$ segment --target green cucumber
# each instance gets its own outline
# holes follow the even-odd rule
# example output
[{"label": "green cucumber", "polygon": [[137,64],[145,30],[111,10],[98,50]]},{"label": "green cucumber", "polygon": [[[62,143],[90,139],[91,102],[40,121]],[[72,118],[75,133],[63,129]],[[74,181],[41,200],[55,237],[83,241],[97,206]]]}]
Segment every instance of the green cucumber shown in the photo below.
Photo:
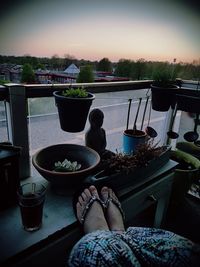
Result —
[{"label": "green cucumber", "polygon": [[178,149],[174,150],[172,150],[171,153],[171,157],[179,162],[180,161],[184,161],[189,164],[193,165],[196,169],[200,169],[200,160],[199,160],[195,157],[191,155],[188,153],[182,151]]}]

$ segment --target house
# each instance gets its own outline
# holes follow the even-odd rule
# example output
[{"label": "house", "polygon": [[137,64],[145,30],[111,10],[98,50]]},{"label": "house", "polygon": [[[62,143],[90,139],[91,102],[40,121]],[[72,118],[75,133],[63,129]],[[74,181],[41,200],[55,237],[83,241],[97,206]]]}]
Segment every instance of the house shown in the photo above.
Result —
[{"label": "house", "polygon": [[64,72],[65,73],[72,76],[77,76],[79,74],[80,70],[76,65],[72,63],[72,64],[65,69]]}]

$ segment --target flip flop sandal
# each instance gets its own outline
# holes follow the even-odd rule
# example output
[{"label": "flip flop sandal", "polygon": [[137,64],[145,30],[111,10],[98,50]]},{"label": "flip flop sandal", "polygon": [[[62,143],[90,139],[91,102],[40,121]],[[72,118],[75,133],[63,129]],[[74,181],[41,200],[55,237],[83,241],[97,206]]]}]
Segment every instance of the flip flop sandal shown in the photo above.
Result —
[{"label": "flip flop sandal", "polygon": [[121,204],[118,200],[113,198],[109,196],[108,197],[107,199],[104,203],[103,201],[105,209],[107,209],[109,205],[110,201],[111,202],[114,204],[115,204],[115,205],[119,210],[122,216],[123,220],[125,220],[125,215],[123,210],[122,209]]},{"label": "flip flop sandal", "polygon": [[102,207],[104,211],[104,207],[105,208],[103,201],[99,198],[95,196],[92,196],[89,200],[84,209],[81,216],[80,221],[81,224],[84,224],[85,219],[88,212],[94,202],[97,201]]}]

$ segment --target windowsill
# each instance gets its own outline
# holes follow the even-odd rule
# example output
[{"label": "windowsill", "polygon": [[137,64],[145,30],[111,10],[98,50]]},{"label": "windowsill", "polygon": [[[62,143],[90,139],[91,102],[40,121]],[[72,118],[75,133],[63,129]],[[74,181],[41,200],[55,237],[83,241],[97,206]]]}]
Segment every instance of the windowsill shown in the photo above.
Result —
[{"label": "windowsill", "polygon": [[[0,262],[5,262],[6,260],[10,260],[14,261],[18,259],[23,259],[25,256],[30,255],[35,252],[58,241],[62,238],[65,238],[68,234],[68,240],[66,244],[73,245],[73,237],[69,237],[71,232],[74,230],[77,232],[79,228],[77,226],[76,219],[73,211],[72,200],[73,192],[65,192],[65,195],[61,195],[55,194],[50,186],[48,186],[43,213],[43,224],[40,230],[31,233],[24,231],[22,227],[20,211],[17,205],[0,213],[0,222],[1,228],[0,233],[1,239]],[[170,160],[167,164],[150,176],[125,189],[121,190],[117,192],[122,202],[122,207],[128,215],[129,208],[127,202],[130,197],[136,195],[136,196],[152,183],[158,183],[168,174],[172,173],[177,163]],[[47,184],[46,180],[41,177],[28,178],[22,182],[24,183],[32,180],[36,181],[40,181]],[[134,201],[136,207],[132,209],[131,216],[137,212],[142,208]]]},{"label": "windowsill", "polygon": [[3,261],[13,256],[38,243],[54,236],[56,238],[58,232],[62,230],[67,232],[67,227],[72,225],[76,220],[73,210],[72,203],[72,192],[68,192],[64,195],[58,195],[53,192],[49,184],[44,178],[40,177],[32,177],[22,181],[22,184],[33,180],[41,182],[47,186],[46,200],[45,201],[43,211],[43,222],[42,227],[38,230],[34,232],[28,232],[24,230],[21,221],[20,209],[17,205],[10,208],[6,210],[1,212],[0,218],[1,232],[1,242],[0,261]]}]

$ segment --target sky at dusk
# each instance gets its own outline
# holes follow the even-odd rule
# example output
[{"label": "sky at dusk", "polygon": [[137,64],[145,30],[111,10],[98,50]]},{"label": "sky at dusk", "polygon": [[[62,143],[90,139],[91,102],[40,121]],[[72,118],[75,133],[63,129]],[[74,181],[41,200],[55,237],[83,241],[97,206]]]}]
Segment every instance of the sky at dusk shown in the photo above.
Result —
[{"label": "sky at dusk", "polygon": [[70,0],[46,0],[22,1],[18,0],[12,1],[7,0],[2,6],[0,13],[0,54],[20,56],[27,54],[40,57],[50,57],[56,54],[60,57],[64,57],[66,54],[71,55],[79,59],[99,60],[106,56],[112,61],[117,61],[122,58],[136,60],[143,58],[146,60],[153,60],[172,61],[175,57],[178,61],[189,62],[200,59],[200,8],[193,1],[179,0],[168,1],[148,0]]}]

